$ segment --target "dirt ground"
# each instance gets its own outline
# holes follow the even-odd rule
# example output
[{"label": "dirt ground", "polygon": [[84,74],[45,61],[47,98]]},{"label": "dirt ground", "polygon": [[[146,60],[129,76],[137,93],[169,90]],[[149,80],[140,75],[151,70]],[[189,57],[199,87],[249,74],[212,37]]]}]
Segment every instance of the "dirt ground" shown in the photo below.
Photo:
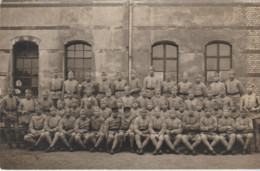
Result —
[{"label": "dirt ground", "polygon": [[260,169],[260,153],[255,153],[248,155],[240,155],[231,156],[233,155],[222,156],[220,155],[212,156],[200,154],[196,156],[184,155],[164,154],[160,156],[153,156],[150,152],[141,156],[127,152],[118,153],[113,155],[104,152],[102,153],[99,152],[91,153],[87,151],[61,152],[46,153],[43,151],[37,151],[33,152],[22,149],[8,149],[4,144],[0,144],[0,164],[2,169],[225,169]]}]

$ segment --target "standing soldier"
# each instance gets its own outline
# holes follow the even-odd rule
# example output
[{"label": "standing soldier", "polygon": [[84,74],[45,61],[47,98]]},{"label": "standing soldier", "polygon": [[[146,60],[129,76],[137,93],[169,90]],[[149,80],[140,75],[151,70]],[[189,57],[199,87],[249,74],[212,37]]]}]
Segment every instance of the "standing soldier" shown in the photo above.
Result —
[{"label": "standing soldier", "polygon": [[207,94],[206,87],[206,85],[205,84],[201,82],[202,76],[200,74],[196,74],[195,77],[196,78],[196,82],[193,87],[194,89],[194,94],[195,98],[200,99],[198,100],[203,100],[204,96],[205,98]]},{"label": "standing soldier", "polygon": [[86,93],[86,92],[89,88],[91,91],[91,95],[95,97],[97,93],[97,85],[91,78],[91,74],[90,72],[86,72],[85,81],[81,83],[81,88],[80,92],[84,94],[83,95],[82,97],[84,97]]},{"label": "standing soldier", "polygon": [[6,129],[5,128],[5,133],[7,140],[8,145],[10,149],[12,148],[11,137],[11,124],[13,125],[15,133],[16,141],[16,146],[17,148],[20,147],[19,140],[19,123],[18,118],[17,107],[19,103],[18,99],[15,95],[14,97],[14,89],[11,87],[9,87],[8,90],[8,95],[3,98],[1,106],[1,111],[3,115],[3,119]]},{"label": "standing soldier", "polygon": [[44,114],[46,114],[48,117],[50,114],[50,110],[52,106],[54,106],[52,101],[49,97],[48,95],[48,91],[46,89],[44,92],[43,90],[42,97],[41,99],[40,97],[38,104],[41,108]]},{"label": "standing soldier", "polygon": [[61,78],[60,78],[58,74],[60,72],[56,69],[55,69],[53,74],[53,78],[50,79],[49,84],[49,89],[51,94],[51,98],[56,108],[57,106],[57,102],[59,98],[60,100],[62,93],[62,88],[64,80]]},{"label": "standing soldier", "polygon": [[176,87],[176,82],[175,82],[171,80],[171,76],[170,73],[166,73],[166,81],[163,81],[161,84],[161,88],[163,96],[165,96],[167,98],[171,97],[171,91],[172,87]]},{"label": "standing soldier", "polygon": [[212,91],[214,97],[216,97],[220,95],[220,90],[224,90],[223,89],[225,90],[225,84],[220,81],[219,73],[217,72],[215,72],[214,78],[214,82],[210,84],[210,87]]},{"label": "standing soldier", "polygon": [[252,119],[253,123],[254,131],[255,147],[255,151],[258,152],[259,152],[259,148],[260,136],[259,138],[260,131],[259,133],[260,127],[260,101],[259,99],[253,91],[254,89],[254,84],[250,83],[247,83],[247,94],[246,94],[241,98],[240,111],[245,110],[249,113],[250,116],[248,116]]},{"label": "standing soldier", "polygon": [[98,101],[99,105],[100,105],[101,98],[102,100],[106,95],[106,91],[109,87],[111,90],[111,82],[112,81],[108,80],[106,72],[102,72],[102,78],[101,82],[97,83],[97,93],[98,93],[96,97]]},{"label": "standing soldier", "polygon": [[79,100],[79,85],[78,81],[74,80],[74,74],[71,70],[68,74],[68,80],[64,81],[63,86],[62,95],[62,99],[68,98],[67,97],[67,95],[69,91],[72,92],[74,98],[78,98]]},{"label": "standing soldier", "polygon": [[131,95],[136,98],[138,98],[140,96],[141,88],[141,83],[140,79],[136,78],[136,73],[133,69],[131,72],[131,78],[129,84],[129,85],[131,89]]},{"label": "standing soldier", "polygon": [[154,96],[154,92],[155,88],[159,86],[159,82],[155,76],[154,75],[154,67],[152,66],[150,66],[149,70],[149,74],[146,78],[145,76],[143,87],[146,88],[147,92],[146,95],[147,98],[152,98]]},{"label": "standing soldier", "polygon": [[127,86],[123,89],[125,90],[124,93],[125,91],[124,95],[125,94],[122,98],[124,108],[125,107],[132,107],[132,105],[134,98],[135,97],[131,96],[131,90],[129,86]]},{"label": "standing soldier", "polygon": [[127,81],[123,79],[122,78],[122,74],[121,72],[117,72],[116,74],[117,78],[113,83],[113,88],[115,95],[116,98],[119,98],[124,96],[124,89],[127,84]]},{"label": "standing soldier", "polygon": [[244,94],[243,88],[241,82],[239,80],[235,79],[235,73],[232,69],[229,73],[229,81],[228,79],[225,83],[226,88],[226,92],[227,96],[231,97],[232,101],[237,105],[239,106],[240,101],[240,97]]},{"label": "standing soldier", "polygon": [[185,71],[183,74],[183,81],[178,83],[178,87],[179,97],[180,97],[184,100],[186,100],[188,96],[190,89],[192,89],[192,83],[188,81],[188,75]]},{"label": "standing soldier", "polygon": [[[144,152],[143,150],[149,142],[150,140],[149,129],[149,118],[147,116],[147,110],[144,108],[143,108],[140,113],[141,116],[137,117],[134,121],[134,126],[135,136],[136,144],[138,148],[137,152],[136,153],[141,155],[145,153]],[[146,139],[142,142],[142,138]]]},{"label": "standing soldier", "polygon": [[[107,135],[106,149],[110,154],[114,154],[115,153],[115,149],[118,143],[118,132],[120,128],[121,124],[121,117],[118,116],[119,114],[118,108],[113,108],[112,111],[112,117],[110,117],[105,121],[104,130],[104,131]],[[110,151],[109,152],[109,147],[111,144],[112,142],[112,146]]]}]

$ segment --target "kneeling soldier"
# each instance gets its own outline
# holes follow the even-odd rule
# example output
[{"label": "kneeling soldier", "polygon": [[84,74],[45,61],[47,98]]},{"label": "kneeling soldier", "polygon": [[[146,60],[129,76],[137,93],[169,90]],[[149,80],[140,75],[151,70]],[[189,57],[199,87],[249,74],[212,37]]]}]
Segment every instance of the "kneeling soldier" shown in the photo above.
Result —
[{"label": "kneeling soldier", "polygon": [[[134,122],[134,124],[135,138],[138,149],[136,153],[139,154],[144,154],[143,150],[149,142],[150,140],[149,129],[148,131],[149,125],[149,119],[147,115],[147,110],[144,108],[143,108],[140,113],[141,116],[137,117]],[[142,142],[141,143],[141,138],[145,138],[146,139]]]},{"label": "kneeling soldier", "polygon": [[[42,114],[42,111],[39,105],[35,109],[37,115],[32,117],[31,121],[30,121],[28,134],[24,136],[24,140],[32,144],[33,144],[30,148],[30,150],[35,150],[35,149],[38,145],[44,138],[44,135],[42,134],[44,131],[44,122],[46,118],[46,115]],[[36,140],[37,138],[37,142]]]},{"label": "kneeling soldier", "polygon": [[89,138],[90,122],[91,121],[86,115],[84,112],[84,108],[80,113],[80,117],[76,120],[75,125],[75,126],[74,130],[76,134],[75,139],[76,142],[85,150],[86,150],[86,143],[85,145],[82,141],[82,136],[85,143],[86,142],[87,142]]},{"label": "kneeling soldier", "polygon": [[124,107],[124,112],[121,118],[121,126],[120,128],[118,137],[119,141],[119,150],[120,152],[123,146],[123,140],[124,142],[127,136],[128,136],[130,141],[131,152],[133,152],[134,140],[134,132],[132,127],[131,129],[132,123],[132,122],[134,118],[131,114],[130,109],[132,108],[128,107]]},{"label": "kneeling soldier", "polygon": [[169,114],[169,118],[166,119],[166,129],[164,137],[166,143],[172,152],[179,154],[179,152],[174,148],[181,142],[182,136],[182,125],[181,120],[176,117],[176,115],[175,111],[170,111]]},{"label": "kneeling soldier", "polygon": [[[114,154],[115,153],[115,149],[118,143],[118,132],[121,125],[121,117],[117,115],[119,115],[119,113],[118,108],[113,108],[112,111],[112,117],[109,117],[105,122],[105,126],[104,128],[105,132],[107,135],[106,149],[110,154]],[[112,147],[110,151],[109,152],[109,147],[112,142]]]},{"label": "kneeling soldier", "polygon": [[[214,149],[213,148],[219,141],[220,140],[219,137],[216,132],[217,130],[217,118],[211,115],[212,110],[208,108],[205,111],[205,116],[203,116],[200,120],[201,139],[202,141],[210,151],[212,155],[215,155],[216,153]],[[211,145],[208,140],[212,140]],[[207,152],[206,150],[205,153]]]},{"label": "kneeling soldier", "polygon": [[[236,139],[236,135],[235,133],[236,129],[235,125],[235,121],[230,115],[230,113],[228,109],[226,109],[228,108],[224,109],[223,116],[222,118],[218,120],[218,130],[220,134],[219,135],[221,143],[225,146],[226,150],[221,152],[221,154],[226,154],[230,153],[232,149]],[[230,141],[228,142],[227,143],[227,138]],[[233,151],[232,153],[234,154],[235,152]]]},{"label": "kneeling soldier", "polygon": [[161,147],[164,140],[165,126],[166,125],[165,120],[163,116],[162,117],[159,109],[156,109],[155,112],[155,116],[152,117],[149,122],[149,129],[150,137],[152,142],[155,147],[155,150],[153,152],[154,155],[161,154],[162,154]]},{"label": "kneeling soldier", "polygon": [[242,154],[244,155],[248,152],[249,153],[248,149],[253,139],[253,125],[252,120],[248,117],[246,115],[245,111],[241,111],[241,115],[240,117],[236,119],[237,137],[238,142],[242,144],[243,146],[243,150]]}]

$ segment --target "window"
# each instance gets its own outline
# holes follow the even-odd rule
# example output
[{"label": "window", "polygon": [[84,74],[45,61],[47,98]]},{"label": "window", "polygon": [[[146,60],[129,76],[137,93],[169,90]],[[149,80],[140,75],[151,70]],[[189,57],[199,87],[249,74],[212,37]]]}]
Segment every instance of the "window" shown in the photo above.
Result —
[{"label": "window", "polygon": [[151,64],[154,66],[155,70],[155,75],[162,80],[165,80],[166,74],[166,73],[170,73],[171,75],[172,80],[178,82],[178,47],[175,43],[169,42],[157,42],[159,43],[155,43],[152,47],[152,57]]},{"label": "window", "polygon": [[86,71],[91,72],[92,66],[92,56],[91,45],[88,44],[88,43],[80,41],[75,41],[77,42],[73,42],[66,45],[66,63],[65,61],[66,69],[66,78],[69,71],[73,71],[74,75],[74,78],[81,83],[82,82],[84,81],[85,73],[88,72]]},{"label": "window", "polygon": [[211,42],[206,45],[205,60],[205,72],[206,72],[205,76],[205,80],[208,82],[212,82],[214,78],[214,73],[216,72],[220,73],[221,76],[225,76],[232,67],[232,47],[229,43],[225,42]]},{"label": "window", "polygon": [[[14,58],[14,87],[20,89],[21,91],[21,96],[25,96],[25,90],[29,88],[30,89],[32,90],[33,96],[38,96],[38,69],[39,69],[38,65],[39,59],[38,46],[36,43],[28,41],[23,41],[16,43],[13,48]],[[17,87],[16,82],[17,84],[18,80],[20,80],[22,84],[20,87]]]}]

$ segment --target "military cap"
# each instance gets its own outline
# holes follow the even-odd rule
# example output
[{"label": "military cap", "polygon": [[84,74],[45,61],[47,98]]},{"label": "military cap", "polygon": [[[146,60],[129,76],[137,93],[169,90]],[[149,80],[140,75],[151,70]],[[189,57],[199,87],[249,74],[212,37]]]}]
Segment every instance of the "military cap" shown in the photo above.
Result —
[{"label": "military cap", "polygon": [[48,91],[46,90],[45,89],[42,93],[42,95],[48,95]]},{"label": "military cap", "polygon": [[234,70],[232,68],[229,72],[229,74],[236,74]]},{"label": "military cap", "polygon": [[196,78],[200,78],[203,77],[199,74],[196,74],[195,77]]},{"label": "military cap", "polygon": [[256,86],[251,82],[247,82],[246,87],[249,88],[254,88]]},{"label": "military cap", "polygon": [[68,76],[74,76],[74,73],[71,71],[69,71]]},{"label": "military cap", "polygon": [[118,107],[113,107],[112,110],[113,113],[118,113],[119,112]]},{"label": "military cap", "polygon": [[124,107],[124,112],[130,112],[131,108],[129,107]]}]

